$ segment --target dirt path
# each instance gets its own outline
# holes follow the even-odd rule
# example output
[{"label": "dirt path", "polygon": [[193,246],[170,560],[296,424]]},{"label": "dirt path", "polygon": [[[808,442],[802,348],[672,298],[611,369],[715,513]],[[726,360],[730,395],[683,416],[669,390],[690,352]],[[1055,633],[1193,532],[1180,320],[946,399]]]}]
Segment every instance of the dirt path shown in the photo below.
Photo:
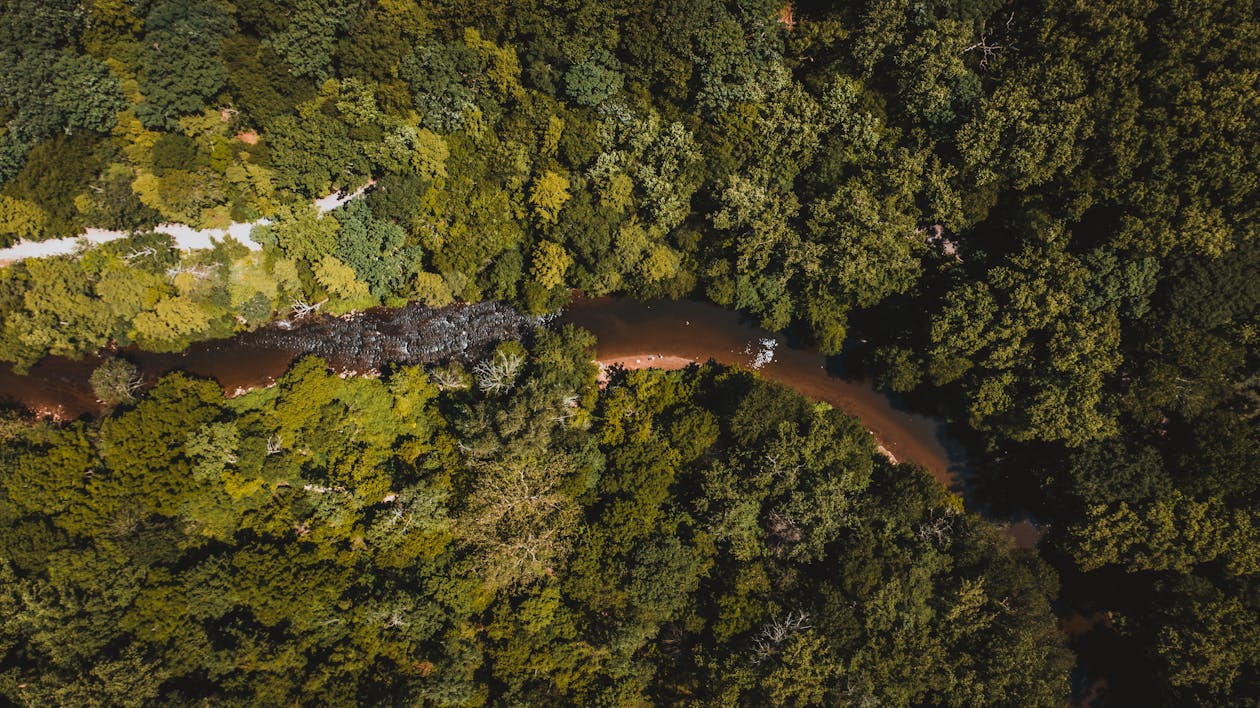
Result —
[{"label": "dirt path", "polygon": [[[134,232],[89,228],[81,236],[41,241],[20,241],[15,245],[0,250],[0,268],[18,260],[73,254],[83,247],[102,244],[129,236]],[[262,246],[248,237],[254,226],[270,224],[270,220],[265,218],[253,222],[234,222],[228,228],[206,229],[196,229],[186,224],[170,223],[156,225],[152,231],[171,235],[177,248],[184,250],[209,249],[229,236],[253,251],[261,250]],[[364,192],[370,183],[350,194],[335,193],[314,201],[313,205],[322,213],[336,209]]]}]

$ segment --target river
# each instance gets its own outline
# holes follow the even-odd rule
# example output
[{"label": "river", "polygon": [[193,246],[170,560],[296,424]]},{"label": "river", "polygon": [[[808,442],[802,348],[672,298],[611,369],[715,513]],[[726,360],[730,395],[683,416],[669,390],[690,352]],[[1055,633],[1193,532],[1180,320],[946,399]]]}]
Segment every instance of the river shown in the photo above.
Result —
[{"label": "river", "polygon": [[[948,440],[941,421],[904,410],[895,399],[864,382],[836,374],[827,358],[810,350],[792,347],[781,337],[743,321],[739,314],[697,301],[639,302],[615,298],[578,299],[561,313],[557,322],[577,324],[593,332],[598,339],[597,356],[602,363],[639,367],[679,368],[693,362],[709,361],[756,368],[767,378],[784,384],[815,400],[827,402],[859,418],[895,460],[918,463],[952,486],[966,461],[961,446]],[[230,393],[270,384],[301,354],[318,354],[330,360],[335,367],[362,371],[395,362],[428,363],[463,355],[491,341],[517,335],[528,326],[523,318],[513,318],[507,308],[488,303],[435,310],[414,306],[392,310],[381,308],[345,318],[317,318],[295,325],[281,323],[230,338],[197,343],[180,353],[162,354],[129,349],[125,353],[149,382],[174,369],[215,379]],[[0,391],[5,399],[44,414],[69,419],[101,410],[86,380],[103,358],[96,356],[78,360],[50,356],[34,366],[28,376],[18,376],[7,367],[0,371]]]},{"label": "river", "polygon": [[[827,402],[861,419],[891,459],[919,463],[948,486],[956,486],[965,458],[961,446],[948,441],[940,421],[904,410],[894,399],[863,382],[832,371],[826,358],[809,350],[787,347],[784,338],[744,322],[738,314],[698,301],[657,301],[645,303],[615,298],[579,298],[562,313],[560,320],[589,328],[598,337],[598,356],[602,363],[638,367],[680,368],[690,363],[713,360],[723,364],[749,366],[815,400]],[[179,354],[157,354],[129,349],[127,355],[150,381],[163,373],[178,369],[217,379],[229,393],[271,383],[299,354],[318,353],[338,365],[372,368],[393,360],[386,356],[347,365],[344,342],[356,339],[350,329],[356,326],[369,333],[381,323],[396,335],[400,326],[384,308],[361,315],[357,325],[339,328],[342,340],[330,350],[328,338],[315,346],[301,342],[296,329],[269,339],[265,334],[279,331],[276,326],[224,340],[198,343]],[[27,377],[16,376],[8,367],[0,371],[0,401],[15,402],[40,413],[68,419],[100,410],[86,379],[102,358],[98,356],[77,361],[51,356],[35,366]],[[0,250],[0,262],[71,253],[84,242],[101,243],[127,236],[125,232],[94,229],[81,237],[19,244]],[[230,235],[255,250],[260,247],[246,236],[255,225],[269,223],[265,219],[221,229],[196,230],[181,224],[165,224],[156,229],[172,235],[178,249],[207,248]],[[317,211],[329,212],[361,194],[366,186],[350,194],[334,194],[314,202]],[[415,308],[401,308],[400,312],[416,314]],[[402,360],[411,356],[403,345]],[[423,364],[433,359],[412,358]]]},{"label": "river", "polygon": [[[296,358],[308,354],[320,355],[337,370],[365,372],[393,363],[416,364],[476,359],[500,341],[521,338],[534,323],[506,305],[490,301],[435,309],[413,304],[402,308],[376,308],[345,317],[314,317],[294,323],[280,321],[230,338],[198,342],[180,353],[157,353],[128,348],[120,353],[137,366],[144,382],[150,384],[166,373],[178,370],[217,380],[229,395],[272,384]],[[0,365],[0,403],[15,404],[41,415],[66,420],[102,411],[89,383],[90,373],[113,351],[76,360],[55,356],[42,359],[24,376],[16,374],[9,365]]]},{"label": "river", "polygon": [[963,446],[947,437],[943,421],[906,410],[896,398],[874,388],[869,382],[844,376],[833,360],[809,349],[791,347],[785,338],[746,322],[740,314],[698,301],[665,301],[638,302],[619,298],[578,299],[561,314],[558,322],[576,324],[594,333],[598,339],[597,356],[603,364],[621,364],[629,368],[649,367],[678,368],[692,362],[715,361],[722,364],[755,367],[766,378],[787,385],[811,399],[826,402],[860,419],[882,445],[897,461],[918,463],[948,486],[956,486],[967,462]]},{"label": "river", "polygon": [[[868,381],[846,376],[835,360],[810,349],[791,346],[786,339],[748,322],[740,314],[698,301],[638,301],[616,298],[578,298],[552,321],[556,324],[571,323],[592,331],[598,339],[596,357],[604,365],[620,364],[628,368],[678,368],[708,361],[755,368],[766,378],[783,384],[814,400],[826,402],[858,418],[890,457],[922,466],[947,486],[963,493],[968,462],[964,446],[947,434],[944,420],[908,411],[898,398],[874,388]],[[533,323],[502,304],[485,302],[435,310],[417,305],[394,309],[378,308],[342,318],[320,317],[297,323],[280,322],[226,339],[200,342],[179,353],[162,354],[129,349],[122,353],[137,366],[148,383],[165,373],[178,370],[217,380],[230,395],[275,382],[298,356],[316,353],[343,371],[367,371],[391,363],[428,363],[479,356],[496,342],[520,337]],[[78,360],[49,356],[34,366],[27,376],[16,375],[8,365],[0,365],[0,402],[21,406],[40,415],[66,420],[101,412],[87,379],[104,357],[97,355]],[[1005,525],[1019,546],[1032,547],[1041,532],[1027,520]]]}]

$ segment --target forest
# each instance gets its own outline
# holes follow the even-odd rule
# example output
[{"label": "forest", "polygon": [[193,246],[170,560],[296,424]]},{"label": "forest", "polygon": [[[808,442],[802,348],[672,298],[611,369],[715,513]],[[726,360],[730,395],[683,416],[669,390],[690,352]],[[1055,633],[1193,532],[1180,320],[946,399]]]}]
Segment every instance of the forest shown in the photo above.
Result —
[{"label": "forest", "polygon": [[[1240,705],[1260,701],[1260,11],[1255,0],[773,0],[0,0],[0,248],[108,228],[129,236],[71,255],[0,263],[0,361],[21,374],[45,358],[125,352],[94,377],[110,407],[102,415],[56,422],[16,408],[0,419],[0,695],[17,704],[420,704],[991,705]],[[595,344],[580,330],[545,328],[480,360],[341,377],[318,358],[304,359],[274,386],[227,399],[216,383],[177,373],[137,390],[124,363],[128,347],[167,353],[304,314],[342,315],[371,308],[501,301],[534,318],[560,311],[574,295],[706,299],[833,355],[915,408],[944,418],[967,442],[984,508],[970,508],[920,469],[880,458],[860,422],[735,368],[618,372],[601,389],[590,361]],[[249,240],[183,252],[156,225],[218,228],[255,222]],[[1029,512],[1046,532],[1035,552],[1013,549],[980,513]],[[312,201],[364,188],[364,195],[324,214]]]},{"label": "forest", "polygon": [[174,374],[158,382],[140,402],[95,421],[58,426],[7,421],[4,483],[3,690],[17,704],[172,705],[212,700],[217,705],[459,705],[514,702],[568,704],[791,704],[853,702],[1056,705],[1064,701],[1071,660],[1049,612],[1055,574],[1030,552],[1015,558],[995,528],[960,509],[957,500],[923,471],[885,462],[858,421],[738,370],[624,371],[607,388],[597,388],[587,335],[572,328],[539,336],[528,353],[511,341],[490,360],[513,370],[507,382],[490,370],[401,368],[380,379],[335,376],[317,359],[303,359],[275,386],[226,400],[217,384]]}]

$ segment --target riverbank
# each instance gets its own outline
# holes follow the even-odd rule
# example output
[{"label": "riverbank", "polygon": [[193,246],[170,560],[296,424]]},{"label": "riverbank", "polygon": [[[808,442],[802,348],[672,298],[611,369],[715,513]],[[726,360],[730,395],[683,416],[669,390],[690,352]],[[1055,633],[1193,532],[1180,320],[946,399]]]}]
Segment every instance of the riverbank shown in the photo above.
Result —
[{"label": "riverbank", "polygon": [[[615,367],[630,370],[649,369],[678,370],[701,362],[685,357],[660,354],[634,353],[603,359],[597,359],[595,363],[600,367],[599,378],[602,387],[609,379],[608,370]],[[876,451],[895,465],[899,462],[894,453],[885,446],[882,441],[876,438]]]},{"label": "riverbank", "polygon": [[120,354],[136,365],[143,380],[148,384],[176,370],[216,380],[229,395],[268,385],[283,374],[297,358],[308,355],[321,356],[338,372],[368,372],[392,364],[431,364],[453,360],[471,361],[485,355],[497,342],[520,339],[533,322],[505,304],[491,301],[434,308],[416,304],[400,308],[377,308],[342,317],[316,316],[295,323],[279,322],[225,339],[201,341],[178,353],[157,353],[130,348],[120,351],[108,350],[78,360],[49,356],[35,364],[27,375],[17,375],[10,366],[0,364],[0,401],[60,420],[99,414],[102,409],[89,384],[90,373],[108,357]]},{"label": "riverbank", "polygon": [[825,402],[861,420],[890,459],[921,465],[948,487],[959,490],[967,462],[963,445],[947,437],[943,421],[908,411],[896,398],[875,389],[869,382],[845,377],[832,360],[816,352],[789,346],[784,338],[744,320],[739,314],[699,301],[663,301],[640,302],[616,298],[578,298],[556,320],[585,328],[597,337],[597,360],[608,365],[619,364],[627,368],[682,368],[691,363],[713,362],[756,369],[766,378],[781,383],[816,401]]},{"label": "riverbank", "polygon": [[[860,380],[847,378],[819,353],[790,347],[782,338],[742,320],[739,314],[697,301],[662,301],[647,303],[607,298],[576,300],[554,320],[559,324],[572,323],[591,331],[597,338],[595,357],[606,365],[675,369],[712,360],[720,364],[750,368],[817,401],[826,402],[858,418],[893,460],[920,464],[946,485],[958,490],[967,459],[961,445],[946,436],[944,422],[906,410],[898,400]],[[296,357],[308,354],[322,356],[338,369],[363,371],[393,363],[435,362],[460,355],[477,342],[520,334],[525,321],[505,314],[510,309],[492,302],[433,310],[415,305],[394,310],[379,308],[347,318],[318,317],[287,327],[279,323],[229,338],[196,343],[183,352],[165,354],[132,350],[123,351],[150,381],[169,371],[179,370],[216,379],[228,391],[253,388],[279,376]],[[86,379],[103,358],[99,355],[77,360],[51,356],[37,363],[25,377],[0,369],[0,392],[11,402],[64,419],[100,411]],[[479,323],[496,323],[485,333]]]},{"label": "riverbank", "polygon": [[[790,347],[783,338],[743,320],[739,314],[697,301],[659,301],[647,303],[612,298],[578,299],[553,320],[557,324],[574,324],[592,332],[597,338],[595,355],[604,376],[608,367],[677,369],[708,361],[758,370],[763,377],[783,384],[816,401],[827,403],[857,418],[871,432],[879,452],[891,461],[919,464],[949,488],[964,494],[967,459],[963,445],[947,435],[944,421],[907,410],[900,400],[859,379],[847,378],[831,359],[811,350]],[[121,353],[137,364],[146,381],[152,382],[167,372],[180,371],[217,380],[230,395],[273,384],[298,356],[312,354],[324,357],[337,371],[370,371],[392,363],[433,363],[466,356],[489,342],[520,337],[527,320],[499,303],[482,303],[433,310],[417,305],[395,309],[379,308],[343,318],[321,317],[284,326],[280,323],[225,339],[197,343],[182,352],[165,354],[130,350]],[[78,360],[49,357],[35,365],[28,376],[15,375],[9,367],[0,368],[0,393],[4,401],[61,421],[102,411],[88,384],[90,373],[112,351]],[[1004,525],[1020,547],[1034,547],[1041,532],[1028,521]]]},{"label": "riverbank", "polygon": [[[655,368],[673,370],[712,360],[723,364],[755,368],[765,377],[785,384],[815,401],[826,402],[858,418],[874,437],[877,452],[893,463],[910,462],[926,468],[936,479],[960,494],[965,492],[963,477],[968,463],[962,444],[947,437],[941,421],[903,410],[896,399],[875,389],[866,382],[837,375],[829,369],[823,355],[787,346],[768,332],[740,320],[737,315],[711,305],[688,301],[662,301],[643,303],[609,298],[577,301],[558,319],[590,329],[597,337],[597,361],[601,381],[607,381],[608,369],[615,366],[630,370]],[[1034,549],[1047,530],[1026,518],[997,522],[1018,548]]]},{"label": "riverbank", "polygon": [[[629,368],[652,367],[678,370],[694,362],[710,361],[755,369],[817,401],[825,401],[860,419],[875,437],[881,453],[893,461],[909,461],[922,465],[944,484],[957,490],[965,460],[961,445],[947,444],[942,422],[906,411],[897,401],[864,382],[833,374],[826,358],[814,352],[788,347],[782,337],[743,321],[740,314],[695,301],[660,301],[645,303],[609,298],[594,299],[578,298],[559,316],[559,321],[576,323],[596,334],[599,360]],[[162,371],[181,369],[217,378],[227,391],[247,389],[259,383],[258,375],[274,377],[284,370],[297,351],[321,355],[331,360],[347,356],[347,342],[356,350],[367,342],[354,336],[318,339],[312,346],[295,348],[282,341],[294,337],[273,326],[218,342],[202,342],[177,355],[130,354],[150,362],[141,368]],[[0,376],[3,392],[33,410],[58,418],[68,418],[97,410],[94,397],[85,397],[81,385],[91,368],[50,357],[26,377]],[[23,242],[0,251],[0,265],[20,259],[70,254],[85,246],[127,237],[128,232],[91,229],[81,237],[39,242]],[[179,249],[211,248],[221,239],[232,238],[255,250],[263,248],[248,237],[252,228],[269,223],[267,218],[253,222],[233,224],[225,229],[195,229],[183,224],[159,225],[154,231],[170,234]],[[363,193],[371,183],[349,194],[331,194],[312,203],[321,213],[335,209]],[[243,346],[256,351],[256,361],[238,366],[246,375],[218,360]],[[395,329],[371,341],[369,348],[394,339],[394,355],[405,358],[412,355],[400,332]],[[208,355],[213,361],[197,362]]]}]

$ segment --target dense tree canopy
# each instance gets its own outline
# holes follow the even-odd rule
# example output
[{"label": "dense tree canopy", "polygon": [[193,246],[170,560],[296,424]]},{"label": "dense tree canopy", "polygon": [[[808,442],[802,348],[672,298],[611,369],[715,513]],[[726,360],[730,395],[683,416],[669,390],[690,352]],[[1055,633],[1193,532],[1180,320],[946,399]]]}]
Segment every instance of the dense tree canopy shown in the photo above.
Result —
[{"label": "dense tree canopy", "polygon": [[[585,332],[542,332],[514,379],[487,387],[492,367],[477,367],[481,386],[438,388],[420,368],[400,368],[383,378],[337,377],[315,358],[301,361],[275,386],[226,401],[215,384],[174,374],[99,422],[20,427],[5,447],[0,601],[6,608],[0,646],[0,691],[12,701],[158,703],[212,700],[232,703],[361,702],[468,704],[505,701],[829,704],[858,699],[897,703],[1060,705],[1070,660],[1048,612],[1054,576],[1030,554],[1013,555],[1006,541],[921,470],[884,461],[855,420],[744,373],[713,368],[617,374],[605,389],[597,388]],[[520,357],[520,348],[504,347],[494,361]]]},{"label": "dense tree canopy", "polygon": [[[1260,11],[1255,0],[859,0],[837,3],[706,0],[496,1],[0,0],[0,245],[77,235],[90,226],[124,230],[131,236],[68,256],[0,264],[0,360],[22,371],[49,355],[83,356],[114,345],[170,352],[296,314],[498,298],[536,316],[562,308],[573,294],[710,299],[832,354],[963,430],[991,507],[1029,511],[1049,525],[1044,555],[1065,578],[1064,611],[1106,615],[1108,622],[1074,644],[1089,680],[1103,676],[1117,698],[1175,705],[1235,703],[1260,692],[1260,658],[1252,651],[1260,604],[1253,554],[1260,485]],[[197,383],[168,384],[148,403],[135,403],[122,359],[99,372],[101,399],[121,406],[109,421],[43,431],[5,452],[60,501],[6,513],[26,560],[9,559],[4,584],[37,583],[1,602],[37,602],[12,665],[14,686],[46,673],[39,702],[76,702],[81,695],[184,698],[227,695],[262,704],[369,685],[451,704],[541,692],[557,702],[838,702],[836,687],[889,702],[1058,702],[1062,695],[1030,683],[994,698],[1007,654],[936,622],[954,610],[959,624],[1007,621],[984,597],[1044,597],[1052,584],[1011,571],[958,575],[948,548],[909,548],[901,526],[876,527],[870,503],[936,510],[929,491],[905,490],[878,464],[849,498],[811,478],[774,498],[744,473],[768,439],[743,439],[699,379],[624,381],[599,398],[602,407],[642,389],[678,387],[693,409],[654,413],[681,438],[636,429],[633,405],[611,421],[584,399],[571,415],[598,420],[557,444],[554,460],[506,444],[499,411],[449,395],[439,423],[494,452],[476,458],[450,433],[429,436],[437,468],[399,472],[421,458],[364,458],[381,491],[425,511],[424,541],[402,540],[392,559],[349,560],[394,531],[344,511],[344,493],[305,493],[303,510],[284,520],[255,494],[293,495],[281,452],[253,459],[266,439],[344,424],[335,412],[278,433]],[[155,471],[143,505],[120,491],[98,510],[76,473],[109,467],[103,435],[139,410],[185,410],[189,452],[135,450]],[[290,616],[261,591],[228,605],[214,583],[284,561],[294,582],[341,594]],[[785,561],[766,548],[771,510],[799,524],[812,506],[864,521],[817,547],[804,529]],[[210,228],[251,221],[258,251],[232,243],[184,253],[150,228],[165,221]],[[303,525],[317,537],[316,507],[346,533],[336,553],[236,536],[246,524]],[[209,605],[177,621],[127,613],[196,586]],[[302,482],[327,490],[357,488],[353,450],[312,456],[342,477]],[[358,562],[395,569],[440,558],[449,565],[355,589]],[[389,628],[401,647],[355,654],[385,609],[417,617]],[[413,581],[463,604],[438,610],[405,607]],[[519,568],[503,559],[517,535],[553,544]],[[274,696],[250,693],[264,681],[222,674],[227,661],[276,677]],[[496,507],[512,484],[538,490],[539,509]],[[366,194],[327,214],[311,200],[364,187]],[[663,574],[685,593],[661,598],[634,579]],[[78,583],[100,576],[96,605],[80,614]],[[948,521],[970,549],[992,547],[962,522]],[[765,660],[738,663],[741,655],[764,628]],[[497,587],[471,587],[472,567],[494,567]],[[285,631],[307,637],[282,656],[268,649]],[[783,434],[808,450],[812,417]],[[547,574],[561,566],[586,579],[575,589]],[[623,472],[643,476],[633,486],[599,486]],[[738,504],[741,493],[767,501],[760,511]],[[621,526],[637,519],[653,527],[641,537]],[[234,474],[224,497],[204,486]],[[495,401],[521,411],[534,395]],[[1042,647],[1021,629],[1001,636]],[[704,609],[683,598],[725,598]],[[167,694],[182,676],[189,696]]]}]

